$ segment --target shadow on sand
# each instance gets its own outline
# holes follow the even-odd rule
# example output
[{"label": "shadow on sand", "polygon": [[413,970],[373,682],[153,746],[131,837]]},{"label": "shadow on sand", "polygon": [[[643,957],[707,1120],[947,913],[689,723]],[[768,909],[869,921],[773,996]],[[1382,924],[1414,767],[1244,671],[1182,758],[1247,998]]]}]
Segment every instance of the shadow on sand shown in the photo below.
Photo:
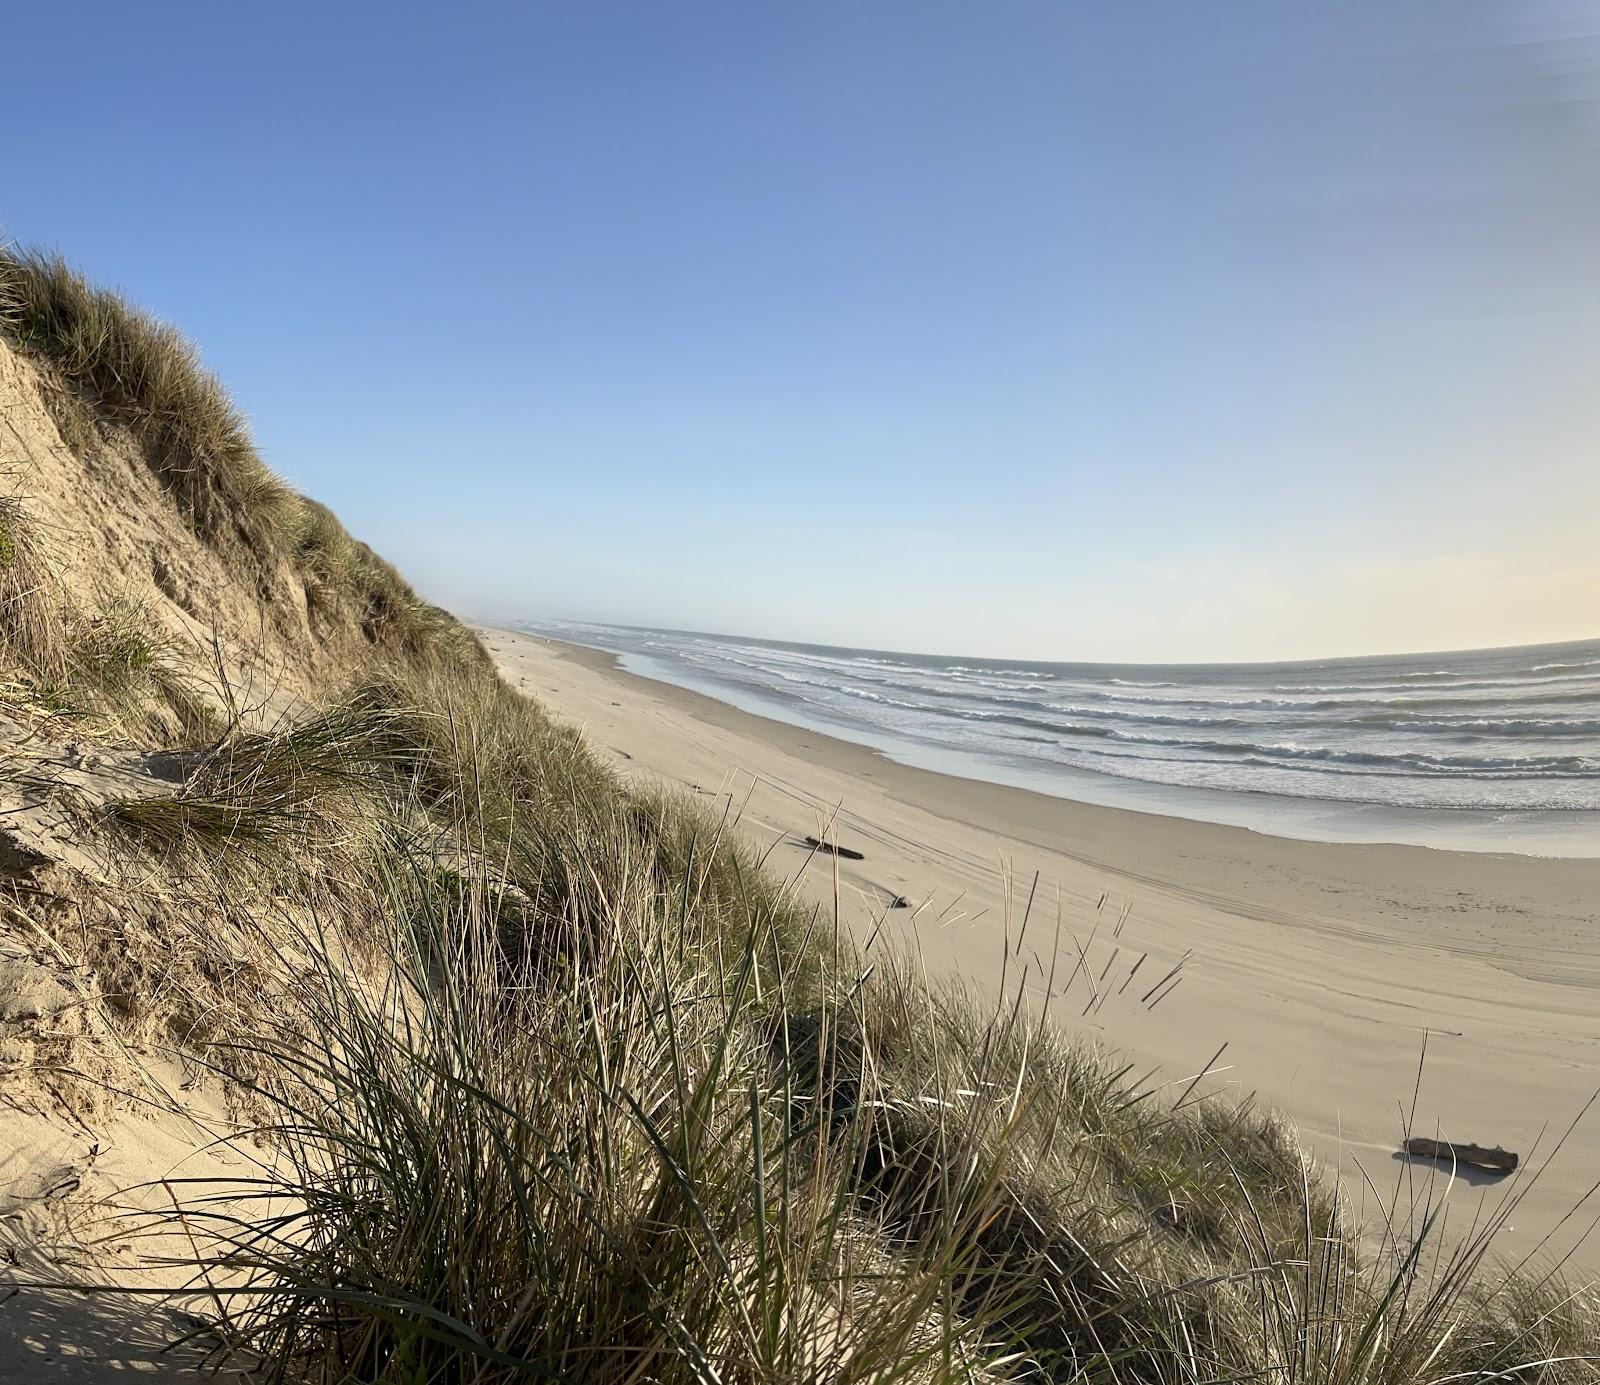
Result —
[{"label": "shadow on sand", "polygon": [[[179,1346],[170,1345],[194,1332],[197,1321],[169,1302],[152,1296],[85,1293],[62,1289],[0,1288],[0,1382],[69,1382],[73,1385],[137,1379],[201,1379],[200,1368],[212,1339],[206,1338]],[[225,1369],[203,1378],[224,1381],[245,1379],[244,1372]]]},{"label": "shadow on sand", "polygon": [[1393,1153],[1392,1158],[1397,1163],[1415,1165],[1448,1177],[1453,1171],[1457,1181],[1472,1187],[1494,1186],[1502,1183],[1511,1176],[1510,1171],[1494,1171],[1444,1158],[1410,1154],[1402,1150]]}]

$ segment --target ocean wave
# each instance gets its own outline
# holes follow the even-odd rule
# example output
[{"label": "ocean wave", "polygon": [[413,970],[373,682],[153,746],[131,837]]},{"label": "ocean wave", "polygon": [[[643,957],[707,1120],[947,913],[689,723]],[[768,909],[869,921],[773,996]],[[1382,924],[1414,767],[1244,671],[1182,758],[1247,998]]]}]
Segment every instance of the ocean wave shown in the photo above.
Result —
[{"label": "ocean wave", "polygon": [[1096,735],[1113,734],[1112,728],[1074,728],[1071,724],[1049,719],[1029,717],[1009,712],[989,711],[978,709],[942,708],[936,710],[939,716],[950,719],[976,723],[988,726],[1015,726],[1030,730],[1047,732],[1059,737],[1076,733]]},{"label": "ocean wave", "polygon": [[802,655],[785,652],[768,657],[743,647],[703,646],[682,652],[681,657],[705,668],[717,663],[755,672],[779,681],[837,685],[852,681],[886,689],[906,697],[1043,706],[1051,693],[1116,706],[1157,707],[1177,715],[1214,715],[1235,709],[1296,712],[1445,707],[1456,704],[1469,707],[1534,699],[1600,701],[1600,674],[1522,680],[1487,678],[1445,683],[1273,683],[1262,686],[1172,683],[1111,677],[1097,682],[1084,677],[1055,677],[1004,669],[980,672],[972,664],[933,669],[894,661]]},{"label": "ocean wave", "polygon": [[1217,755],[1238,762],[1261,765],[1307,765],[1371,773],[1468,778],[1568,778],[1600,779],[1600,760],[1584,756],[1555,756],[1512,758],[1437,755],[1418,752],[1383,752],[1281,744],[1203,740],[1181,740],[1114,731],[1106,733],[1109,740]]},{"label": "ocean wave", "polygon": [[1247,753],[1267,755],[1273,758],[1387,769],[1402,768],[1409,773],[1445,774],[1472,777],[1491,777],[1502,775],[1600,777],[1600,759],[1575,755],[1518,758],[1400,752],[1361,751],[1322,746],[1315,747],[1269,744],[1247,748]]},{"label": "ocean wave", "polygon": [[1468,733],[1487,738],[1498,736],[1528,736],[1537,737],[1560,736],[1585,736],[1600,737],[1600,719],[1519,718],[1515,717],[1489,718],[1477,717],[1452,719],[1425,718],[1411,719],[1391,719],[1386,722],[1373,722],[1404,730]]},{"label": "ocean wave", "polygon": [[889,697],[866,689],[860,689],[847,686],[839,686],[838,691],[857,698],[885,705],[898,707],[920,712],[927,710],[922,704]]},{"label": "ocean wave", "polygon": [[953,664],[942,666],[947,672],[966,675],[983,675],[991,677],[1022,677],[1035,680],[1058,676],[1047,670]]},{"label": "ocean wave", "polygon": [[658,668],[677,664],[690,687],[753,695],[829,724],[938,745],[973,757],[1019,759],[1064,772],[1074,769],[1161,783],[1425,806],[1501,804],[1523,807],[1600,808],[1600,643],[1581,650],[1498,651],[1433,660],[1332,661],[1304,666],[1157,668],[928,659],[883,653],[778,647],[714,637],[617,630],[571,622],[556,635],[648,655]]},{"label": "ocean wave", "polygon": [[1410,750],[1356,749],[1277,742],[1159,734],[1110,726],[1055,722],[997,712],[946,711],[947,717],[986,726],[1017,727],[1027,731],[1051,733],[1064,740],[1074,737],[1088,737],[1141,750],[1159,750],[1220,756],[1253,763],[1284,762],[1365,768],[1377,772],[1474,777],[1516,776],[1577,777],[1600,778],[1600,758],[1578,755],[1511,756],[1434,753]]},{"label": "ocean wave", "polygon": [[[1362,725],[1398,731],[1519,736],[1546,734],[1575,736],[1600,727],[1600,718],[1580,715],[1600,706],[1600,690],[1548,689],[1524,693],[1512,703],[1491,696],[1429,691],[1377,698],[1361,695],[1206,695],[1185,690],[1180,698],[1156,690],[1132,691],[1078,685],[1068,688],[988,686],[993,680],[971,679],[952,687],[901,676],[834,677],[794,659],[779,663],[719,649],[714,655],[685,650],[683,660],[777,692],[800,688],[966,719],[1000,721],[1005,712],[1021,716],[1020,724],[1059,732],[1063,724],[1048,719],[1050,713],[1130,724],[1222,729],[1266,722],[1293,725],[1297,733]],[[1464,715],[1512,705],[1521,708],[1566,705],[1579,715],[1573,717]],[[1074,695],[1069,702],[1050,698],[1064,690]]]},{"label": "ocean wave", "polygon": [[1244,718],[1230,715],[1214,715],[1202,712],[1190,714],[1172,711],[1164,712],[1147,712],[1074,703],[1042,703],[1044,709],[1072,716],[1084,716],[1122,723],[1217,729],[1239,727],[1249,724]]},{"label": "ocean wave", "polygon": [[[1528,675],[1506,678],[1483,677],[1420,685],[1425,691],[1483,689],[1511,690],[1544,687],[1554,684],[1579,683],[1600,683],[1600,672],[1583,674],[1569,674],[1536,678]],[[1351,694],[1364,695],[1395,693],[1414,695],[1419,685],[1413,683],[1389,681],[1385,682],[1329,684],[1322,685],[1281,683],[1270,686],[1273,692],[1300,692],[1310,694]]]},{"label": "ocean wave", "polygon": [[[1493,693],[1473,697],[1453,690],[1441,696],[1430,695],[1431,690],[1419,690],[1415,693],[1383,697],[1314,695],[1301,697],[1282,695],[1172,699],[1148,697],[1131,694],[1104,694],[1105,700],[1155,704],[1179,702],[1183,705],[1222,707],[1259,707],[1280,709],[1329,710],[1369,707],[1376,709],[1393,709],[1459,706],[1475,707],[1513,701]],[[1514,701],[1525,704],[1543,704],[1565,702],[1600,705],[1600,684],[1591,690],[1557,689],[1520,694]]]},{"label": "ocean wave", "polygon": [[1522,779],[1445,780],[1392,775],[1374,775],[1275,765],[1249,765],[1236,761],[1128,759],[1110,760],[1086,754],[1056,761],[1064,766],[1149,784],[1295,799],[1436,810],[1503,811],[1527,812],[1550,808],[1585,810],[1600,807],[1600,797],[1577,781],[1548,782]]},{"label": "ocean wave", "polygon": [[1566,663],[1556,662],[1536,665],[1532,667],[1534,672],[1547,671],[1578,671],[1586,669],[1600,669],[1600,659]]}]

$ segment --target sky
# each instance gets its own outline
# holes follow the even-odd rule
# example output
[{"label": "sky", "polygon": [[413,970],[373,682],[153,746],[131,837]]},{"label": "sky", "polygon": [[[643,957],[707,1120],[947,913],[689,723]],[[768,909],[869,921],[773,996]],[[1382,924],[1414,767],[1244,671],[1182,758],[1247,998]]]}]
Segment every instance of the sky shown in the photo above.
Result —
[{"label": "sky", "polygon": [[266,459],[454,611],[486,620],[558,616],[905,650],[1060,659],[1279,659],[1522,643],[1600,636],[1600,4],[1590,3],[907,0],[238,5],[33,2],[10,10],[0,228],[12,241],[49,246],[190,334],[248,414]]}]

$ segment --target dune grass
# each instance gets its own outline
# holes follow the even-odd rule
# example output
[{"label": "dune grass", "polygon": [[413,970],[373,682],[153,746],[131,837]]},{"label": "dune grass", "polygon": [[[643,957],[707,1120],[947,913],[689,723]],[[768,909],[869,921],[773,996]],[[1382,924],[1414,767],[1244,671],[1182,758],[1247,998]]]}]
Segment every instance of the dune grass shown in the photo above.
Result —
[{"label": "dune grass", "polygon": [[[1445,1237],[1428,1200],[1373,1254],[1279,1120],[1198,1090],[1165,1095],[1041,1022],[1015,967],[1004,994],[926,985],[911,959],[862,952],[736,843],[735,825],[675,796],[627,788],[574,736],[500,684],[453,668],[412,677],[368,682],[316,728],[247,739],[197,766],[180,799],[208,805],[159,849],[206,837],[295,860],[325,853],[312,821],[347,816],[352,783],[378,830],[363,837],[368,889],[307,894],[305,908],[255,900],[229,876],[230,947],[251,937],[295,979],[218,1034],[206,1061],[243,1084],[270,1151],[249,1186],[172,1185],[214,1302],[217,1353],[283,1381],[689,1380],[1291,1382],[1595,1381],[1600,1310],[1593,1298],[1493,1267],[1495,1220],[1463,1242]],[[377,940],[359,968],[347,939]],[[194,870],[219,870],[217,852],[196,851]]]},{"label": "dune grass", "polygon": [[[238,1288],[226,1341],[267,1358],[273,1378],[694,1380],[941,1379],[995,1371],[1004,1354],[982,1340],[982,1293],[949,1312],[951,1274],[977,1269],[970,1236],[992,1176],[986,1163],[952,1170],[953,1201],[970,1191],[972,1208],[951,1218],[948,1233],[890,1245],[872,1212],[847,1195],[854,1152],[800,1089],[785,1086],[782,1059],[763,1040],[762,1017],[779,996],[759,996],[751,951],[726,952],[669,908],[643,901],[656,893],[645,869],[631,884],[634,906],[566,957],[559,976],[507,969],[488,896],[476,889],[435,902],[428,941],[399,939],[398,985],[376,997],[329,971],[273,1042],[271,1108],[292,1118],[299,1136],[255,1193],[291,1211],[274,1224],[235,1223],[229,1201],[214,1222],[191,1205],[190,1224],[220,1232],[209,1269]],[[310,1021],[320,1039],[310,1053],[295,1035]]]},{"label": "dune grass", "polygon": [[170,641],[153,632],[147,615],[136,603],[115,603],[95,617],[69,620],[65,680],[49,694],[68,713],[103,717],[114,726],[150,744],[190,743],[213,734],[218,724],[210,703]]},{"label": "dune grass", "polygon": [[[277,574],[284,563],[300,580],[314,637],[352,625],[384,656],[409,663],[441,660],[482,664],[486,656],[473,635],[445,612],[421,599],[390,564],[349,534],[327,508],[292,491],[267,467],[254,446],[245,421],[218,379],[203,367],[196,348],[175,329],[115,293],[93,285],[56,254],[0,246],[0,332],[42,367],[44,397],[69,448],[88,453],[103,442],[108,429],[126,431],[194,531],[248,576],[250,586],[264,594],[277,591],[278,577],[245,571],[250,566]],[[0,519],[0,634],[22,638],[35,656],[45,653],[44,628],[52,619],[36,556],[8,508]],[[54,680],[68,671],[36,656],[30,664],[39,675]]]},{"label": "dune grass", "polygon": [[131,738],[150,747],[193,743],[216,734],[221,722],[206,689],[190,674],[187,662],[137,603],[116,600],[92,617],[76,609],[33,544],[30,526],[20,506],[0,504],[0,644],[9,677],[0,688],[0,704],[28,720],[78,735],[89,733]]},{"label": "dune grass", "polygon": [[314,843],[321,847],[358,829],[372,812],[380,790],[380,774],[396,768],[383,762],[383,729],[381,713],[351,703],[265,733],[243,733],[236,728],[215,743],[189,755],[182,786],[173,794],[111,802],[105,809],[108,819],[152,849],[176,853],[201,850],[223,859],[282,855],[289,846],[301,854]]},{"label": "dune grass", "polygon": [[82,403],[133,432],[153,472],[171,492],[198,531],[211,538],[231,529],[250,540],[283,523],[294,498],[258,456],[243,418],[216,377],[204,369],[193,346],[173,328],[130,304],[121,296],[93,285],[56,255],[0,247],[0,322],[26,352],[50,364]]},{"label": "dune grass", "polygon": [[25,503],[15,496],[0,497],[0,637],[7,664],[50,683],[65,677],[69,662],[66,596],[54,576],[37,539]]}]

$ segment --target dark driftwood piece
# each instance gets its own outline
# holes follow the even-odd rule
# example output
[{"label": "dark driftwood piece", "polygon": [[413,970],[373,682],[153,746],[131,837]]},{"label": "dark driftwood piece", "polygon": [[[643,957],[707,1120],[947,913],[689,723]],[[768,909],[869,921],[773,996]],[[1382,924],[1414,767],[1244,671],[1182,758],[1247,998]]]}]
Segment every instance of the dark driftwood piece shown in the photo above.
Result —
[{"label": "dark driftwood piece", "polygon": [[837,856],[844,859],[857,860],[865,860],[864,853],[848,848],[835,845],[819,839],[813,836],[805,836],[806,845],[820,851]]},{"label": "dark driftwood piece", "polygon": [[1406,1152],[1410,1155],[1469,1165],[1496,1172],[1509,1173],[1518,1168],[1519,1156],[1500,1147],[1488,1148],[1470,1143],[1457,1143],[1415,1136],[1406,1143]]}]

